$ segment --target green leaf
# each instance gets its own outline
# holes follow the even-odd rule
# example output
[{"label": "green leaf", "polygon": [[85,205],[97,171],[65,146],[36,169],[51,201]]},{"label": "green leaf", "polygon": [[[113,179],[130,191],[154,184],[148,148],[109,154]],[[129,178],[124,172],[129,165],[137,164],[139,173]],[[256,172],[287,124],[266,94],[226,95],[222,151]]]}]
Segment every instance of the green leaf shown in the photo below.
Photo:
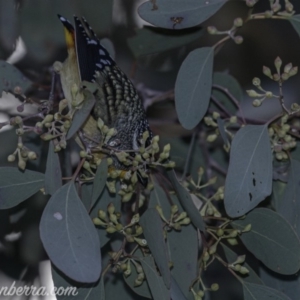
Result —
[{"label": "green leaf", "polygon": [[289,20],[294,28],[300,37],[300,14],[296,14],[298,15],[293,15]]},{"label": "green leaf", "polygon": [[160,30],[162,29],[151,27],[144,27],[136,30],[136,35],[133,37],[128,39],[127,42],[132,52],[134,53],[135,57],[157,53],[183,46],[191,42],[199,39],[203,34],[203,30],[199,29],[191,31],[186,31]]},{"label": "green leaf", "polygon": [[54,146],[52,141],[50,141],[49,144],[49,148],[47,157],[47,161],[45,175],[45,192],[48,194],[53,195],[62,185],[62,176],[60,163],[58,153],[54,153]]},{"label": "green leaf", "polygon": [[[138,295],[145,298],[152,299],[152,297],[149,286],[147,280],[144,280],[142,284],[138,286],[135,286],[135,281],[138,275],[136,268],[132,262],[131,263],[131,273],[128,277],[124,276],[123,275],[124,280],[133,292]],[[143,259],[144,257],[143,252],[139,249],[137,249],[134,253],[134,257],[136,257],[141,260]],[[141,261],[140,262],[137,263],[141,263]]]},{"label": "green leaf", "polygon": [[[237,80],[232,76],[228,74],[219,72],[214,72],[213,74],[213,78],[212,95],[232,114],[236,114],[237,108],[236,106],[229,97],[222,89],[226,90],[234,97],[236,101],[241,102],[241,101],[243,97],[243,92],[241,87]],[[212,108],[214,109],[218,107],[213,103],[210,104],[214,107]]]},{"label": "green leaf", "polygon": [[276,212],[280,213],[280,211],[278,210],[280,206],[283,201],[283,196],[285,192],[287,184],[278,180],[274,181],[273,182],[272,193],[271,198],[272,204]]},{"label": "green leaf", "polygon": [[70,139],[81,127],[89,116],[91,111],[94,106],[95,102],[95,99],[92,93],[87,90],[83,90],[85,100],[80,109],[78,109],[73,118],[71,127],[69,129],[67,134],[66,139]]},{"label": "green leaf", "polygon": [[97,200],[101,194],[106,184],[107,176],[108,172],[108,168],[106,159],[103,159],[100,164],[97,168],[97,169],[93,182],[93,186],[91,204],[90,209],[94,206]]},{"label": "green leaf", "polygon": [[31,85],[32,84],[30,80],[25,77],[19,70],[12,65],[2,60],[0,60],[0,96],[2,93],[2,91],[11,92],[13,92],[15,87],[19,87],[22,89],[22,93],[26,93],[25,92]]},{"label": "green leaf", "polygon": [[[170,255],[170,259],[173,263],[173,266],[171,270],[171,274],[175,281],[177,282],[180,289],[186,298],[192,295],[189,289],[192,281],[196,278],[197,274],[197,261],[198,257],[199,245],[197,230],[192,224],[189,225],[183,225],[180,232],[173,230],[168,232],[167,237],[167,242],[169,250]],[[174,194],[172,197],[173,203],[177,205],[180,212],[184,211],[177,197]]]},{"label": "green leaf", "polygon": [[250,232],[243,233],[240,238],[249,251],[254,254],[255,257],[264,263],[267,267],[275,272],[288,275],[296,273],[300,268],[300,242],[296,234],[288,222],[281,216],[277,213],[269,209],[263,208],[257,208],[248,214],[245,219],[234,221],[231,225],[237,229],[243,230],[246,225],[251,224],[252,228]]},{"label": "green leaf", "polygon": [[224,201],[227,214],[233,218],[241,216],[245,214],[255,207],[268,196],[271,194],[272,188],[272,153],[267,126],[265,125],[247,125],[239,130],[232,141],[230,155],[230,162],[227,176],[225,184],[225,196]]},{"label": "green leaf", "polygon": [[[98,199],[91,212],[90,211],[90,215],[92,219],[96,217],[98,217],[98,212],[100,209],[106,212],[107,212],[107,206],[111,203],[113,203],[115,207],[116,212],[121,212],[121,199],[120,195],[116,194],[113,194],[109,193],[108,189],[105,187],[102,192],[101,196]],[[107,233],[104,227],[98,226],[97,228],[97,232],[99,236],[101,247],[103,247],[111,238],[111,234]],[[86,192],[87,194],[86,196],[88,197],[88,192]]]},{"label": "green leaf", "polygon": [[105,279],[105,299],[108,300],[142,300],[146,298],[140,296],[133,293],[132,290],[127,287],[126,284],[123,279],[121,274],[112,274],[115,276],[106,276]]},{"label": "green leaf", "polygon": [[244,282],[243,283],[244,300],[267,300],[271,299],[278,300],[290,300],[290,298],[278,291],[271,288],[265,286],[252,283]]},{"label": "green leaf", "polygon": [[156,267],[152,256],[146,256],[141,259],[141,263],[144,271],[153,297],[152,299],[157,300],[169,300],[170,298],[170,292],[166,287],[162,278],[158,273],[156,270]]},{"label": "green leaf", "polygon": [[209,47],[205,47],[191,51],[182,64],[178,73],[175,86],[175,105],[179,120],[182,126],[187,129],[193,129],[202,119],[206,113],[209,103],[211,92],[213,64],[213,48]]},{"label": "green leaf", "polygon": [[[182,290],[186,297],[190,294],[189,289],[190,284],[197,274],[198,239],[197,232],[194,226],[190,225],[186,226],[182,226],[181,231],[179,232],[172,230],[168,232],[166,241],[167,243],[170,255],[170,260],[174,263],[170,273],[179,284],[179,288]],[[154,207],[158,204],[162,207],[163,213],[166,219],[170,219],[171,207],[170,202],[163,189],[159,186],[157,182],[153,180],[154,184],[154,188],[150,196],[149,207]],[[185,210],[184,209],[176,196],[172,194],[171,201],[178,206],[179,213]],[[183,272],[186,276],[182,277]]]},{"label": "green leaf", "polygon": [[[264,283],[251,267],[245,262],[243,265],[245,267],[249,270],[249,272],[247,276],[243,277],[239,277],[241,282],[242,281],[263,285],[264,285]],[[225,244],[221,243],[221,247],[223,248],[226,259],[228,263],[231,263],[237,260],[238,255],[234,252],[228,247]]]},{"label": "green leaf", "polygon": [[198,210],[194,204],[191,197],[189,193],[178,181],[175,173],[173,170],[169,171],[168,172],[168,176],[174,188],[182,206],[187,213],[195,227],[199,228],[201,231],[205,231],[205,225],[199,211]]},{"label": "green leaf", "polygon": [[23,172],[17,168],[9,167],[0,167],[0,209],[7,209],[13,207],[17,205],[31,196],[38,192],[44,185],[44,174],[38,172],[27,170]]},{"label": "green leaf", "polygon": [[[64,288],[68,293],[67,295],[58,293],[56,296],[57,300],[64,300],[69,299],[80,300],[84,299],[89,300],[99,300],[99,295],[104,292],[104,287],[102,286],[100,281],[88,285],[76,282],[72,280],[65,275],[52,265],[52,275],[53,283],[55,288],[60,289]],[[100,300],[105,300],[105,298],[100,298]]]},{"label": "green leaf", "polygon": [[149,203],[149,208],[155,208],[157,204],[158,205],[161,206],[164,216],[168,219],[170,216],[171,210],[171,206],[166,194],[162,187],[158,184],[156,180],[153,180],[154,186],[154,188],[152,192],[151,193]]},{"label": "green leaf", "polygon": [[92,283],[98,281],[101,271],[101,256],[99,238],[95,227],[91,219],[77,194],[74,183],[71,181],[58,190],[50,199],[44,210],[40,224],[40,235],[45,249],[49,257],[54,264],[59,269],[72,279],[79,282]]},{"label": "green leaf", "polygon": [[144,235],[147,241],[150,250],[154,258],[159,270],[162,275],[165,284],[168,289],[170,288],[170,270],[168,265],[169,259],[168,253],[163,234],[163,225],[160,217],[158,213],[155,209],[151,208],[144,213],[140,219],[140,225],[142,226]]},{"label": "green leaf", "polygon": [[278,274],[273,272],[266,268],[262,266],[261,266],[260,270],[259,270],[261,278],[265,284],[271,288],[273,288],[283,293],[292,299],[298,299],[300,294],[300,277],[299,273],[295,275],[290,275],[290,276]]},{"label": "green leaf", "polygon": [[175,277],[171,276],[171,299],[174,300],[187,300],[187,299],[184,295],[178,284],[174,278]]},{"label": "green leaf", "polygon": [[[173,29],[182,29],[195,26],[203,22],[213,15],[225,4],[226,0],[211,0],[208,2],[205,0],[200,0],[196,1],[188,0],[183,1],[177,0],[170,0],[166,1],[162,0],[157,0],[154,2],[148,1],[140,5],[138,9],[138,12],[141,18],[150,23],[156,26],[164,28]],[[173,18],[181,18],[177,24],[173,20]]]},{"label": "green leaf", "polygon": [[285,191],[279,205],[278,211],[291,225],[300,238],[300,218],[299,214],[300,210],[300,200],[299,202],[300,188],[299,182],[300,174],[300,162],[291,158],[291,164],[288,177],[288,180]]}]

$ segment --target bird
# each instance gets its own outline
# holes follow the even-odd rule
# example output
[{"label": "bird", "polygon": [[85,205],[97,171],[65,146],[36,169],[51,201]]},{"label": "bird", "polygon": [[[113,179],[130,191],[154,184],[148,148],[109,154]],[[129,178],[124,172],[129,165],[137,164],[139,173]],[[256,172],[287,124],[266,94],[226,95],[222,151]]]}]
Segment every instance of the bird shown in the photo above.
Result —
[{"label": "bird", "polygon": [[[68,51],[68,55],[60,72],[62,87],[66,99],[72,99],[71,85],[75,84],[79,87],[82,82],[90,82],[96,84],[97,89],[94,93],[95,99],[95,104],[85,125],[87,127],[96,126],[97,120],[100,118],[108,128],[114,128],[116,132],[105,144],[109,149],[117,151],[126,151],[134,153],[142,146],[142,141],[143,133],[147,131],[148,135],[144,146],[149,146],[153,135],[148,122],[141,98],[132,82],[118,66],[105,47],[101,43],[94,31],[85,18],[74,16],[75,28],[69,20],[60,15],[57,15],[64,27],[66,40]],[[93,139],[98,141],[102,138],[99,132],[94,134],[90,128],[85,130]],[[126,169],[116,158],[113,162],[117,168]]]}]

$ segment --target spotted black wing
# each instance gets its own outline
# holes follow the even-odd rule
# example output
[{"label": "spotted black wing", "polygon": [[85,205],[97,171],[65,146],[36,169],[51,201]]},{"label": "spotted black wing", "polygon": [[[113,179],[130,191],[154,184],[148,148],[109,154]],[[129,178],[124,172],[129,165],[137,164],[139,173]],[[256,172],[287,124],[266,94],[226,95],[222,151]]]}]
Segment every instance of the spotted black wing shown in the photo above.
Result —
[{"label": "spotted black wing", "polygon": [[75,32],[76,50],[79,69],[80,75],[82,81],[94,81],[96,71],[103,72],[106,66],[115,66],[115,62],[111,57],[108,52],[100,43],[96,35],[85,19],[84,18],[82,22],[78,17],[74,16],[75,24]]}]

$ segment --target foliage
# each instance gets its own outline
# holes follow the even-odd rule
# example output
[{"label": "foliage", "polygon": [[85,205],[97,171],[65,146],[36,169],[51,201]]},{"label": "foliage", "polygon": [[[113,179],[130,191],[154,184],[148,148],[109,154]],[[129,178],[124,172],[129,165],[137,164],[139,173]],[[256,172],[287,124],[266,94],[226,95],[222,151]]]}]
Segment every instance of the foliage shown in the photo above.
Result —
[{"label": "foliage", "polygon": [[[152,138],[147,130],[142,134],[139,150],[114,150],[108,147],[108,141],[117,134],[117,130],[108,126],[104,118],[92,119],[91,112],[97,101],[98,86],[91,82],[78,83],[74,80],[69,87],[70,99],[58,99],[59,89],[56,84],[52,84],[49,99],[45,100],[37,94],[32,95],[35,86],[14,66],[4,61],[0,61],[1,75],[0,92],[11,92],[22,102],[17,108],[18,113],[0,124],[0,129],[10,125],[15,127],[17,142],[7,160],[11,163],[16,162],[15,167],[5,166],[0,167],[0,210],[6,210],[16,207],[36,193],[50,195],[40,220],[40,237],[52,265],[52,275],[55,286],[77,286],[78,294],[74,299],[117,299],[121,293],[123,299],[223,299],[231,293],[225,286],[225,279],[216,277],[211,283],[209,272],[229,272],[236,281],[233,291],[242,288],[244,299],[297,299],[296,287],[300,266],[299,213],[300,137],[300,104],[291,102],[285,88],[297,74],[298,68],[276,56],[273,67],[262,66],[263,79],[255,77],[251,80],[254,88],[243,91],[238,78],[222,72],[214,72],[214,65],[224,45],[232,40],[237,48],[244,41],[242,27],[252,27],[256,20],[286,21],[292,24],[290,31],[295,30],[300,35],[299,17],[290,1],[269,0],[269,9],[255,12],[260,0],[246,0],[243,4],[248,11],[247,17],[236,17],[230,28],[224,31],[208,24],[206,36],[225,35],[211,46],[211,39],[206,39],[203,46],[195,45],[205,34],[198,26],[217,13],[221,19],[227,17],[221,13],[230,4],[223,0],[204,1],[152,0],[140,5],[137,10],[142,19],[154,24],[156,28],[144,27],[126,41],[138,62],[149,56],[153,61],[181,48],[189,51],[179,68],[174,88],[170,91],[160,93],[144,86],[138,89],[145,99],[145,106],[163,110],[165,103],[171,114],[175,110],[179,121],[167,135],[157,134]],[[38,136],[48,147],[45,170],[32,164],[42,154],[42,150],[36,151],[26,138],[31,134]],[[266,105],[265,100],[279,103],[280,111],[263,120],[258,112]],[[38,106],[37,112],[25,116],[21,114],[25,106]],[[64,64],[55,61],[52,68],[63,77]],[[71,151],[77,154],[78,160],[75,166],[67,165]],[[253,113],[245,112],[249,97],[252,98]],[[48,55],[44,54],[35,58],[40,62]],[[188,145],[181,139],[188,136]],[[270,80],[273,88],[265,87]],[[113,8],[107,3],[107,12]]]}]

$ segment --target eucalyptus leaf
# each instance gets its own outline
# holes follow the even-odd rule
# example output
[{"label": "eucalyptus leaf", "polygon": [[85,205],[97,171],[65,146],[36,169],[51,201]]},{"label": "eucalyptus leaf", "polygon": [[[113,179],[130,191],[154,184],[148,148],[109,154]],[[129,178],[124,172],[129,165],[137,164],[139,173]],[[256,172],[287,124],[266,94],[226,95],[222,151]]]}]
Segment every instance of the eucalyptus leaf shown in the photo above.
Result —
[{"label": "eucalyptus leaf", "polygon": [[283,293],[287,296],[294,300],[298,300],[300,293],[300,278],[299,273],[294,275],[288,275],[290,276],[278,274],[262,266],[261,266],[259,271],[260,273],[261,278],[264,282],[266,285]]},{"label": "eucalyptus leaf", "polygon": [[300,268],[300,242],[298,237],[288,222],[281,216],[277,213],[269,209],[263,208],[257,208],[248,214],[245,219],[232,222],[232,226],[237,229],[242,230],[244,229],[246,225],[251,224],[251,232],[243,233],[240,238],[249,251],[258,259],[264,263],[267,267],[275,272],[288,275],[298,272]]},{"label": "eucalyptus leaf", "polygon": [[107,177],[108,171],[107,160],[105,159],[103,159],[97,169],[93,182],[93,186],[91,204],[90,209],[94,206],[97,200],[101,194],[106,184]]},{"label": "eucalyptus leaf", "polygon": [[44,187],[44,181],[45,179],[44,174],[38,172],[27,170],[21,172],[18,168],[10,167],[0,167],[0,209],[7,209],[15,206],[27,199],[31,196],[38,192],[40,189]]},{"label": "eucalyptus leaf", "polygon": [[155,208],[157,204],[158,205],[162,208],[163,213],[166,219],[169,219],[171,211],[171,206],[168,198],[165,191],[163,189],[158,183],[156,180],[151,181],[154,183],[154,188],[152,192],[151,193],[149,203],[149,208]]},{"label": "eucalyptus leaf", "polygon": [[95,227],[90,217],[87,213],[85,208],[77,194],[74,183],[72,181],[59,188],[50,199],[44,210],[40,224],[40,233],[42,242],[49,257],[56,267],[69,277],[74,280],[79,282],[90,283],[96,282],[99,278],[101,271],[101,256],[99,238]]},{"label": "eucalyptus leaf", "polygon": [[22,89],[22,93],[26,93],[24,92],[31,86],[32,82],[28,79],[14,66],[6,62],[7,61],[0,60],[0,97],[3,91],[9,92],[13,92],[15,88],[15,87],[19,87]]},{"label": "eucalyptus leaf", "polygon": [[214,51],[212,47],[205,47],[191,51],[182,64],[178,73],[175,85],[175,105],[179,120],[182,126],[186,129],[193,129],[202,119],[206,113],[209,103],[211,92],[213,64],[213,55]]},{"label": "eucalyptus leaf", "polygon": [[282,206],[283,198],[284,200],[283,196],[285,192],[287,184],[278,180],[279,181],[273,181],[272,193],[271,197],[271,201],[275,211],[279,213],[280,213],[279,208],[281,204]]},{"label": "eucalyptus leaf", "polygon": [[74,117],[73,117],[71,126],[68,131],[67,136],[66,138],[69,139],[80,129],[89,116],[91,111],[94,106],[95,102],[95,99],[92,93],[87,90],[83,90],[84,97],[84,101],[82,105],[75,113]]},{"label": "eucalyptus leaf", "polygon": [[[67,300],[69,299],[80,300],[84,299],[89,300],[99,300],[99,295],[104,291],[104,287],[102,287],[100,281],[98,281],[92,284],[84,284],[73,281],[52,265],[51,273],[52,271],[52,277],[54,286],[56,289],[60,289],[64,288],[68,292],[67,294],[61,293],[56,293],[56,300]],[[105,300],[105,298],[101,299],[101,300]]]},{"label": "eucalyptus leaf", "polygon": [[298,15],[293,15],[292,17],[288,19],[291,23],[294,28],[300,37],[300,14],[296,14]]},{"label": "eucalyptus leaf", "polygon": [[231,144],[230,161],[228,172],[225,184],[225,195],[224,202],[226,211],[229,216],[235,218],[245,214],[255,207],[268,196],[272,193],[272,152],[268,132],[267,125],[247,125],[239,130],[236,134]]},{"label": "eucalyptus leaf", "polygon": [[[213,77],[212,94],[220,104],[226,108],[228,112],[232,114],[232,115],[236,114],[237,108],[236,106],[225,91],[226,91],[235,98],[235,99],[239,104],[242,100],[243,96],[243,91],[240,85],[236,79],[232,76],[230,74],[218,72],[214,72]],[[211,103],[212,106],[215,107],[217,106],[213,103]]]},{"label": "eucalyptus leaf", "polygon": [[184,295],[177,282],[174,278],[175,277],[171,276],[171,299],[174,300],[187,300],[187,299]]},{"label": "eucalyptus leaf", "polygon": [[[245,267],[249,270],[249,273],[244,277],[240,277],[240,280],[247,282],[252,283],[263,285],[264,285],[264,283],[251,267],[250,267],[248,263],[245,262],[243,265]],[[235,262],[238,256],[235,252],[234,252],[228,247],[225,244],[221,243],[221,248],[222,246],[227,262],[230,263]]]},{"label": "eucalyptus leaf", "polygon": [[203,30],[199,29],[191,31],[183,31],[163,30],[152,27],[144,27],[136,30],[136,34],[133,38],[129,38],[127,42],[132,52],[134,53],[135,57],[157,53],[172,49],[178,47],[183,46],[191,42],[199,39],[203,34]]},{"label": "eucalyptus leaf", "polygon": [[[145,298],[152,299],[152,296],[150,291],[149,284],[148,280],[144,280],[142,284],[138,286],[135,286],[135,281],[138,275],[135,265],[131,262],[131,274],[128,276],[123,276],[124,280],[133,292],[138,295]],[[134,257],[138,257],[140,261],[137,260],[137,263],[142,263],[142,261],[141,261],[144,257],[143,252],[139,249],[137,249],[134,253]]]},{"label": "eucalyptus leaf", "polygon": [[[88,213],[89,212],[90,212],[91,203],[93,187],[93,183],[88,182],[81,185],[81,188],[80,197]],[[101,245],[103,246],[102,242]]]},{"label": "eucalyptus leaf", "polygon": [[[198,233],[196,228],[190,224],[188,225],[182,225],[181,231],[176,231],[174,230],[168,231],[167,239],[167,243],[170,255],[170,259],[173,263],[173,266],[171,270],[171,275],[177,283],[184,296],[188,298],[188,297],[192,295],[189,288],[192,281],[196,278],[198,269],[197,266],[199,247]],[[172,195],[173,203],[177,205],[180,213],[184,210],[180,202],[176,196]],[[183,272],[186,275],[182,276]],[[171,287],[172,289],[172,282]]]},{"label": "eucalyptus leaf", "polygon": [[141,258],[141,263],[145,274],[153,297],[152,299],[155,300],[169,300],[170,298],[170,292],[166,287],[162,278],[158,273],[156,270],[156,267],[153,258],[154,257],[148,256]]},{"label": "eucalyptus leaf", "polygon": [[300,210],[300,200],[299,202],[300,188],[299,182],[300,174],[300,162],[291,158],[291,163],[289,172],[287,185],[279,205],[278,211],[291,225],[294,229],[300,238],[300,218],[299,214]]},{"label": "eucalyptus leaf", "polygon": [[178,181],[175,173],[173,170],[169,171],[168,172],[168,176],[174,188],[182,206],[187,213],[195,227],[199,228],[201,231],[205,231],[205,225],[199,211],[198,210],[193,202],[191,197],[189,193]]},{"label": "eucalyptus leaf", "polygon": [[49,148],[47,158],[46,168],[45,175],[45,192],[48,194],[53,195],[62,185],[62,175],[59,157],[58,155],[59,154],[54,152],[54,148],[53,141],[49,141]]},{"label": "eucalyptus leaf", "polygon": [[278,291],[271,288],[265,286],[252,283],[244,282],[243,283],[244,300],[268,300],[272,299],[277,300],[290,300],[290,298]]},{"label": "eucalyptus leaf", "polygon": [[138,12],[141,18],[150,23],[156,26],[164,28],[173,29],[182,29],[195,26],[203,22],[213,15],[224,5],[227,0],[210,0],[209,2],[205,0],[191,1],[193,0],[185,0],[184,2],[179,0],[170,0],[166,1],[162,0],[156,0],[155,2],[151,1],[148,1],[140,5],[138,9]]},{"label": "eucalyptus leaf", "polygon": [[168,289],[170,288],[170,270],[168,265],[169,257],[168,253],[163,234],[163,225],[160,217],[156,209],[150,208],[144,213],[140,219],[140,225],[142,226],[144,235],[147,241],[148,246],[154,258],[159,270],[162,275],[165,284]]}]

